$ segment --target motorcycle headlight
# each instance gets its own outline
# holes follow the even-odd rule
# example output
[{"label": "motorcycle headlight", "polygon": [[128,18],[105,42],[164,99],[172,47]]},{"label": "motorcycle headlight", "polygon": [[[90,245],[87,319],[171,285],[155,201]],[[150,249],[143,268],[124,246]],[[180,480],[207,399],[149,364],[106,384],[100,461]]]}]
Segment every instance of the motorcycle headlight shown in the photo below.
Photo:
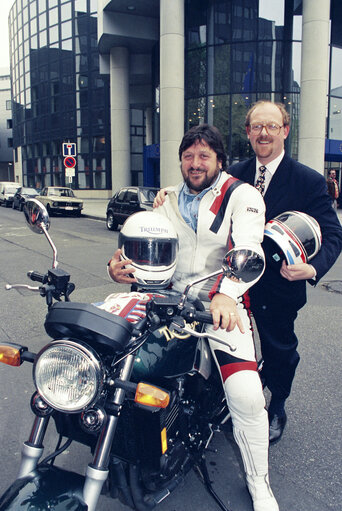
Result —
[{"label": "motorcycle headlight", "polygon": [[82,411],[95,401],[101,391],[104,378],[104,371],[99,357],[96,352],[86,345],[67,340],[57,340],[44,347],[38,354],[33,369],[33,376],[35,385],[39,393],[47,404],[59,411],[71,413],[76,413]]}]

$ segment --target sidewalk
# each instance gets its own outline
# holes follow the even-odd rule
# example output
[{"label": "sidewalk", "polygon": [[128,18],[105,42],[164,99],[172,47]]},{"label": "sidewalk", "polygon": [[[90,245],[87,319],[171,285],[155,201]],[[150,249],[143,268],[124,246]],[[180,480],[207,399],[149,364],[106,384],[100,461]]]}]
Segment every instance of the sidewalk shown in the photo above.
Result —
[{"label": "sidewalk", "polygon": [[91,218],[105,220],[106,218],[106,211],[109,199],[83,199],[84,206],[82,212],[83,216]]}]

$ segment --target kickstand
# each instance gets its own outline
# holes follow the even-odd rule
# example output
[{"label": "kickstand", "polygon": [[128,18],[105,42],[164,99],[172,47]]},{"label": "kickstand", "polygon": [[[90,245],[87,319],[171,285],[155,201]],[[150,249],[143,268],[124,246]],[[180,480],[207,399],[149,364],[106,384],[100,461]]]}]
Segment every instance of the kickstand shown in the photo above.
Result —
[{"label": "kickstand", "polygon": [[198,476],[201,481],[205,486],[207,490],[216,502],[220,509],[224,511],[231,511],[223,503],[213,488],[209,475],[206,464],[205,456],[202,456],[200,462],[195,464],[194,467],[195,472]]}]

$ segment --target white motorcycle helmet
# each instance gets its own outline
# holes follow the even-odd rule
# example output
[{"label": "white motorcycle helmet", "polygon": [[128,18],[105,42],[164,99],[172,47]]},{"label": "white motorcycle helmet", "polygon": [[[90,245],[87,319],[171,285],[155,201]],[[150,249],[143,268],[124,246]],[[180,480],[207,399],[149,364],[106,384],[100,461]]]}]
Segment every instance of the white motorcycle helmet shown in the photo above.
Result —
[{"label": "white motorcycle helmet", "polygon": [[124,223],[119,234],[118,245],[122,252],[121,257],[124,260],[132,259],[132,264],[125,266],[134,268],[135,272],[132,274],[137,280],[138,285],[146,289],[153,289],[166,288],[170,282],[176,267],[178,251],[178,236],[170,220],[163,215],[152,211],[142,211],[131,215]]},{"label": "white motorcycle helmet", "polygon": [[267,262],[273,264],[280,266],[283,260],[286,260],[287,265],[302,263],[306,263],[312,259],[320,250],[322,237],[320,227],[317,221],[312,217],[302,212],[294,211],[286,211],[268,222],[266,224],[264,232],[264,239],[263,246],[265,253]]}]

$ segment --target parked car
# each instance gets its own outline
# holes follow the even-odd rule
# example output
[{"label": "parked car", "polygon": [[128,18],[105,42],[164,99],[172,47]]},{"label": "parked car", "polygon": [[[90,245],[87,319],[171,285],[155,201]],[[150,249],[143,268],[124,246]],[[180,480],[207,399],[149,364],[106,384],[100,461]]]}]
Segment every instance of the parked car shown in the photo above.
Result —
[{"label": "parked car", "polygon": [[39,193],[35,188],[27,187],[19,187],[13,197],[12,206],[13,209],[19,209],[19,211],[22,211],[26,200],[29,198],[33,198],[40,194]]},{"label": "parked car", "polygon": [[12,182],[1,182],[0,185],[0,205],[4,205],[6,207],[10,207],[12,204],[13,198],[15,193],[20,185],[20,183]]},{"label": "parked car", "polygon": [[110,200],[107,206],[106,219],[106,225],[109,230],[115,230],[132,214],[139,211],[149,210],[153,210],[153,201],[159,189],[160,188],[130,186],[121,188]]},{"label": "parked car", "polygon": [[83,208],[83,200],[76,197],[72,189],[65,187],[60,187],[53,186],[49,187],[45,187],[37,198],[46,208],[50,216],[56,213],[71,213],[79,217]]}]

